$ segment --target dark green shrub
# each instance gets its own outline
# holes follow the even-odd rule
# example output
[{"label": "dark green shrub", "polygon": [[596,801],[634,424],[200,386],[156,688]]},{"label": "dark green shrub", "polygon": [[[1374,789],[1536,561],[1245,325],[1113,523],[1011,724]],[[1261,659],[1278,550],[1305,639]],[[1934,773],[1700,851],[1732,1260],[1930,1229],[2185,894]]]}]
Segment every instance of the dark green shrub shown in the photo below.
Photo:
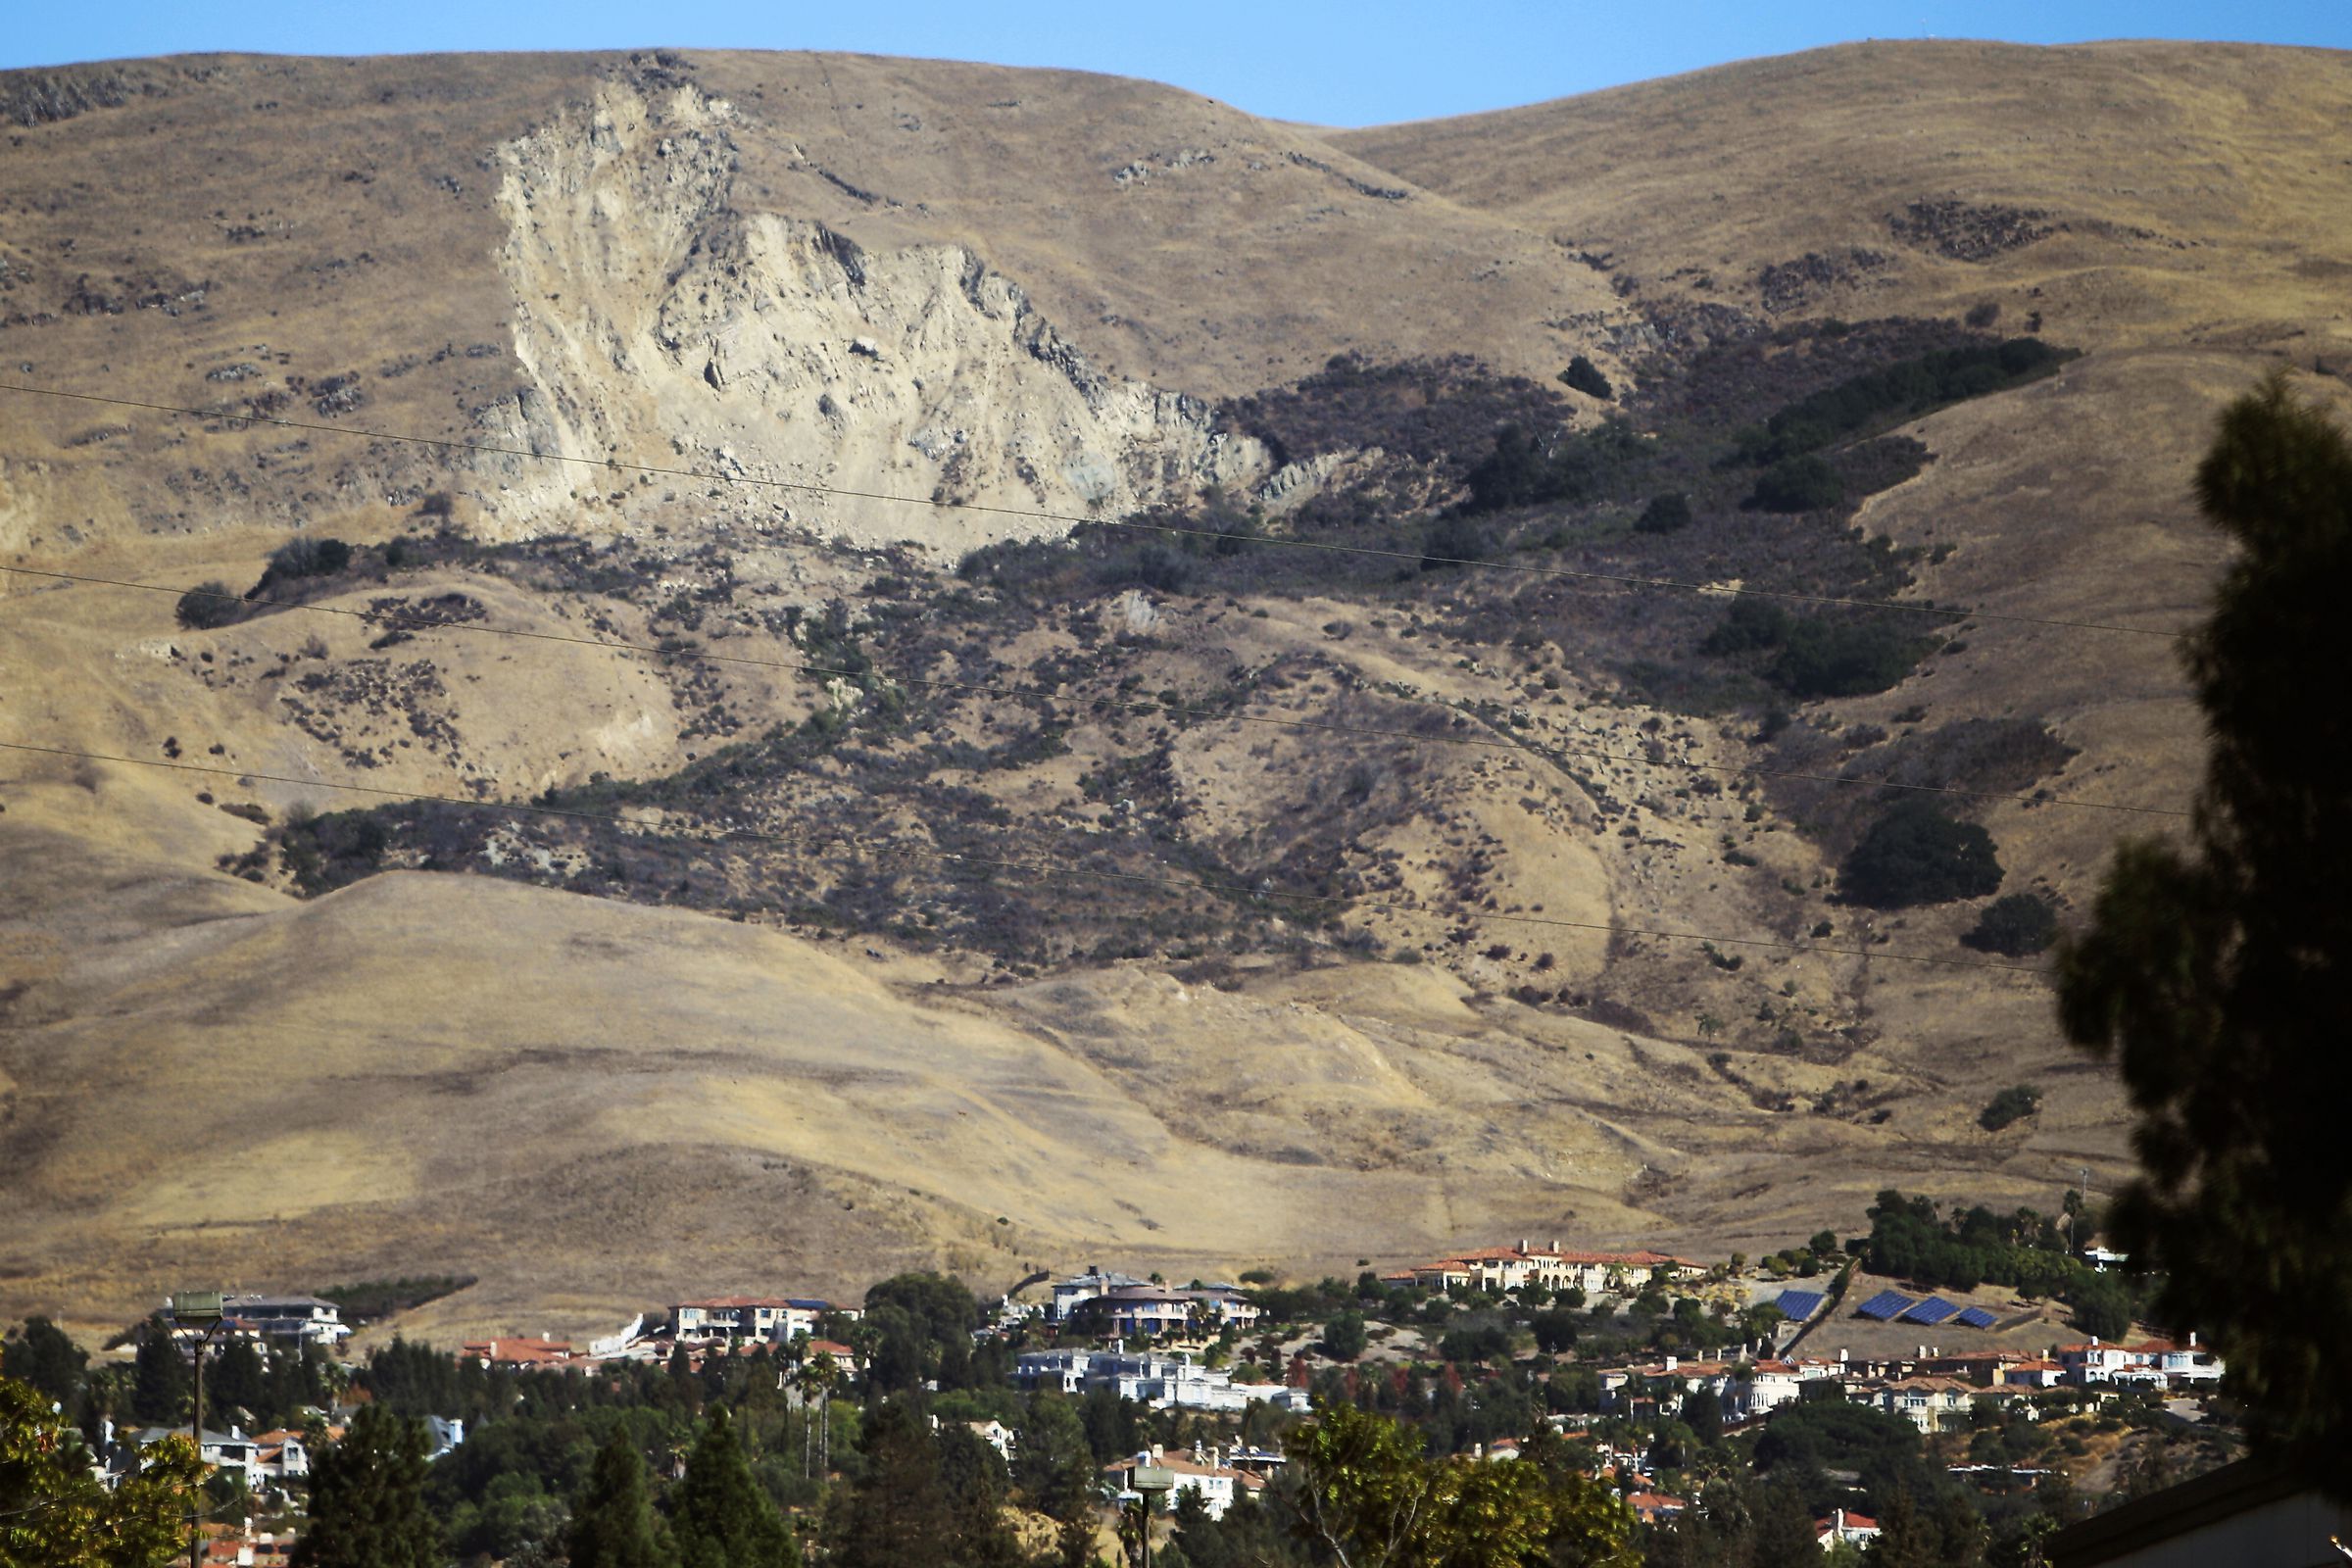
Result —
[{"label": "dark green shrub", "polygon": [[1766,678],[1797,698],[1861,696],[1887,690],[1904,679],[1931,644],[1885,622],[1838,622],[1816,617],[1792,617],[1777,659],[1764,670]]},{"label": "dark green shrub", "polygon": [[1988,1132],[1997,1132],[2020,1120],[2036,1113],[2040,1107],[2041,1094],[2036,1086],[2021,1085],[2000,1091],[1979,1115],[1980,1125]]},{"label": "dark green shrub", "polygon": [[1840,891],[1849,902],[1885,908],[1904,907],[1984,896],[1997,890],[2003,875],[1991,837],[1983,826],[1949,817],[1928,803],[1914,800],[1898,803],[1884,814],[1845,858],[1839,872]]},{"label": "dark green shrub", "polygon": [[1692,515],[1688,496],[1678,492],[1652,496],[1634,525],[1639,531],[1653,534],[1674,532],[1690,525]]},{"label": "dark green shrub", "polygon": [[328,575],[341,571],[348,565],[351,556],[351,547],[339,538],[304,536],[290,541],[271,554],[264,580]]},{"label": "dark green shrub", "polygon": [[1779,513],[1796,513],[1834,508],[1844,501],[1843,483],[1833,466],[1817,456],[1807,454],[1780,460],[1760,475],[1747,504],[1757,510]]},{"label": "dark green shrub", "polygon": [[1572,389],[1603,401],[1613,401],[1614,389],[1605,375],[1589,357],[1580,354],[1573,357],[1569,365],[1560,374],[1559,379]]},{"label": "dark green shrub", "polygon": [[222,582],[211,581],[183,593],[176,603],[175,615],[179,625],[190,630],[210,630],[229,625],[240,617],[244,608],[238,596]]},{"label": "dark green shrub", "polygon": [[1869,429],[1901,422],[1949,404],[1982,395],[2047,374],[2072,356],[2032,338],[2013,338],[1997,344],[1980,344],[1936,351],[1852,377],[1783,408],[1766,423],[1767,440],[1750,451],[1752,461],[1771,461],[1806,452]]},{"label": "dark green shrub", "polygon": [[1764,599],[1739,599],[1701,645],[1701,653],[1715,657],[1774,655],[1755,667],[1765,680],[1799,699],[1864,695],[1886,690],[1901,681],[1933,644],[1887,621],[1853,621],[1791,613]]},{"label": "dark green shrub", "polygon": [[2056,910],[2040,894],[2020,893],[2002,897],[1986,906],[1975,927],[1961,939],[1968,947],[2014,956],[2026,956],[2046,951],[2057,935]]},{"label": "dark green shrub", "polygon": [[1425,540],[1421,570],[1428,571],[1485,559],[1489,546],[1485,532],[1467,517],[1457,514],[1449,514],[1439,518],[1432,526]]}]

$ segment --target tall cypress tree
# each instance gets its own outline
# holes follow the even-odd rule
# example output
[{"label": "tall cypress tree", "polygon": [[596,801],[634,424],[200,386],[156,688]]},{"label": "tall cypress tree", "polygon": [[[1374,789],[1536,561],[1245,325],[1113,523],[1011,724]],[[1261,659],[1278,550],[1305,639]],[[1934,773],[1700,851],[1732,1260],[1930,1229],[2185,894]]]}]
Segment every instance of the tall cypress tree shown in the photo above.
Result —
[{"label": "tall cypress tree", "polygon": [[80,1386],[88,1355],[47,1317],[34,1316],[26,1320],[22,1333],[12,1334],[0,1348],[0,1373],[29,1385],[54,1403],[71,1402]]},{"label": "tall cypress tree", "polygon": [[797,1568],[800,1553],[778,1509],[756,1480],[725,1406],[714,1404],[669,1500],[673,1536],[681,1568]]},{"label": "tall cypress tree", "polygon": [[2119,849],[2087,932],[2061,952],[2060,1016],[2076,1043],[2116,1059],[2138,1120],[2132,1138],[2142,1172],[2116,1202],[2112,1228],[2135,1261],[2165,1271],[2157,1311],[2172,1328],[2208,1330],[2265,1443],[2305,1446],[2334,1488],[2352,1495],[2352,1358],[2340,1353],[2343,1304],[2352,1294],[2352,1164],[2343,1154],[2342,1111],[2352,1096],[2352,706],[2328,684],[2341,661],[2352,583],[2352,441],[2278,379],[2230,408],[2196,478],[2202,511],[2238,546],[2205,624],[2186,644],[2186,665],[2209,730],[2209,761],[2187,844],[2136,841]]},{"label": "tall cypress tree", "polygon": [[956,1530],[951,1499],[942,1479],[939,1452],[923,1414],[905,1398],[887,1400],[869,1410],[860,1442],[866,1469],[852,1487],[835,1535],[831,1560],[842,1568],[905,1568],[908,1564],[945,1565],[955,1561]]},{"label": "tall cypress tree", "polygon": [[190,1391],[190,1375],[179,1348],[159,1318],[151,1317],[141,1328],[133,1366],[132,1410],[138,1419],[167,1426],[186,1419]]},{"label": "tall cypress tree", "polygon": [[572,1519],[566,1541],[569,1568],[670,1568],[677,1558],[662,1522],[650,1503],[644,1458],[624,1432],[619,1432],[599,1451],[586,1486],[572,1503]]},{"label": "tall cypress tree", "polygon": [[442,1568],[443,1545],[437,1525],[424,1501],[427,1462],[422,1425],[369,1404],[355,1417],[343,1440],[318,1456],[312,1473],[308,1522],[294,1548],[292,1568]]}]

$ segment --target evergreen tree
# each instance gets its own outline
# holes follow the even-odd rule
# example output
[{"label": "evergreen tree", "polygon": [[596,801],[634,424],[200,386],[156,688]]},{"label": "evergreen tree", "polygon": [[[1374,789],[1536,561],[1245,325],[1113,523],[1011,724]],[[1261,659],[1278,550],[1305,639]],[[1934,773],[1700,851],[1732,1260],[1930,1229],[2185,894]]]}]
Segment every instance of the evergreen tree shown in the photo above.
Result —
[{"label": "evergreen tree", "polygon": [[1784,1481],[1756,1488],[1752,1554],[1753,1568],[1816,1568],[1823,1556],[1813,1519],[1799,1486]]},{"label": "evergreen tree", "polygon": [[2352,596],[2352,441],[2277,380],[2228,409],[2196,482],[2204,514],[2238,546],[2206,623],[2187,643],[2186,662],[2210,741],[2207,770],[2187,845],[2140,840],[2118,850],[2086,934],[2062,948],[2060,1012],[2068,1034],[2086,1050],[2115,1056],[2137,1117],[2133,1142],[2142,1172],[2115,1203],[2111,1229],[2135,1261],[2163,1270],[2157,1312],[2166,1324],[2208,1331],[2265,1445],[2304,1446],[2333,1489],[2352,1495],[2352,1359],[2340,1353],[2343,1304],[2352,1295],[2352,1163],[2343,1157],[2342,1116],[2352,1086],[2352,903],[2343,896],[2352,843],[2352,708],[2323,684],[2344,641],[2343,606]]},{"label": "evergreen tree", "polygon": [[312,1472],[308,1521],[293,1549],[293,1568],[442,1568],[441,1533],[423,1498],[427,1468],[422,1426],[371,1404],[361,1408],[342,1441],[318,1457]]},{"label": "evergreen tree", "polygon": [[1883,1505],[1879,1517],[1880,1535],[1871,1545],[1867,1560],[1875,1568],[1941,1568],[1939,1533],[1934,1521],[1920,1510],[1908,1490],[1896,1488]]},{"label": "evergreen tree", "polygon": [[677,1559],[683,1568],[797,1568],[800,1554],[781,1514],[755,1478],[725,1405],[714,1405],[668,1501]]},{"label": "evergreen tree", "polygon": [[226,1418],[215,1421],[213,1412],[269,1413],[269,1372],[254,1345],[243,1339],[232,1339],[209,1361],[206,1376],[207,1421],[220,1428],[227,1424]]},{"label": "evergreen tree", "polygon": [[646,1467],[642,1455],[624,1432],[619,1432],[599,1451],[588,1483],[572,1503],[572,1521],[565,1541],[569,1568],[669,1568],[677,1561],[665,1529],[649,1501]]},{"label": "evergreen tree", "polygon": [[949,1425],[942,1428],[936,1439],[938,1475],[947,1495],[953,1541],[947,1561],[956,1568],[1019,1568],[1024,1559],[1020,1544],[1004,1512],[1007,1479],[1004,1463],[995,1449],[962,1425]]},{"label": "evergreen tree", "polygon": [[1056,1394],[1043,1392],[1033,1395],[1015,1433],[1013,1478],[1030,1506],[1063,1523],[1088,1517],[1096,1496],[1096,1458],[1080,1416],[1068,1399]]},{"label": "evergreen tree", "polygon": [[176,1343],[159,1318],[151,1317],[141,1328],[134,1359],[132,1385],[132,1410],[137,1419],[166,1426],[186,1420],[190,1396],[190,1372]]},{"label": "evergreen tree", "polygon": [[0,1348],[0,1374],[27,1384],[56,1405],[70,1402],[79,1389],[88,1355],[47,1317],[34,1316],[26,1320],[21,1333],[10,1336]]},{"label": "evergreen tree", "polygon": [[841,1512],[829,1560],[843,1568],[900,1568],[910,1564],[945,1565],[954,1561],[956,1530],[951,1501],[941,1476],[939,1455],[923,1415],[906,1399],[891,1399],[869,1410],[860,1446],[865,1461],[865,1471],[852,1486]]}]

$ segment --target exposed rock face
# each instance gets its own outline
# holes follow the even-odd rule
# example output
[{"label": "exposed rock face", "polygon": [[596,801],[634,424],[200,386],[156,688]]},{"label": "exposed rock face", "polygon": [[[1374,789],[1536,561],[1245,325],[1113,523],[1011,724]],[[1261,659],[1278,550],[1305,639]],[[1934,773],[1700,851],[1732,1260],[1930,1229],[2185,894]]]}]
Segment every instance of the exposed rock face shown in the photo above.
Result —
[{"label": "exposed rock face", "polygon": [[[736,208],[732,107],[683,85],[653,99],[609,82],[590,105],[500,149],[500,204],[511,229],[499,261],[515,296],[514,349],[536,388],[483,416],[500,443],[782,481],[777,489],[741,491],[739,503],[865,543],[910,539],[950,553],[997,539],[1067,532],[1069,517],[1118,514],[1157,501],[1186,501],[1205,485],[1248,486],[1271,467],[1258,442],[1214,430],[1202,400],[1101,373],[1034,309],[1020,287],[963,245],[923,245],[871,253],[816,221]],[[492,459],[500,495],[488,525],[511,534],[576,525],[573,492],[602,482],[594,469]],[[819,486],[1005,509],[978,512],[794,492],[785,485]]]}]

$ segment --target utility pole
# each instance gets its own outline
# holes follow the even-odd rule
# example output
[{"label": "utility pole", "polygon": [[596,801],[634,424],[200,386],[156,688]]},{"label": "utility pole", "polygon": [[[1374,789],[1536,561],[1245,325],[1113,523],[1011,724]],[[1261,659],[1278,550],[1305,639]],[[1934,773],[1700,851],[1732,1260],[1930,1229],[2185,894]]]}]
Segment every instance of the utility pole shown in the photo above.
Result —
[{"label": "utility pole", "polygon": [[[203,1484],[201,1464],[204,1362],[211,1339],[221,1328],[224,1314],[220,1291],[177,1293],[171,1298],[170,1308],[174,1339],[184,1339],[193,1331],[193,1399],[191,1435],[199,1462],[199,1489]],[[188,1568],[202,1568],[202,1526],[206,1515],[200,1495],[191,1511],[192,1526]]]}]

